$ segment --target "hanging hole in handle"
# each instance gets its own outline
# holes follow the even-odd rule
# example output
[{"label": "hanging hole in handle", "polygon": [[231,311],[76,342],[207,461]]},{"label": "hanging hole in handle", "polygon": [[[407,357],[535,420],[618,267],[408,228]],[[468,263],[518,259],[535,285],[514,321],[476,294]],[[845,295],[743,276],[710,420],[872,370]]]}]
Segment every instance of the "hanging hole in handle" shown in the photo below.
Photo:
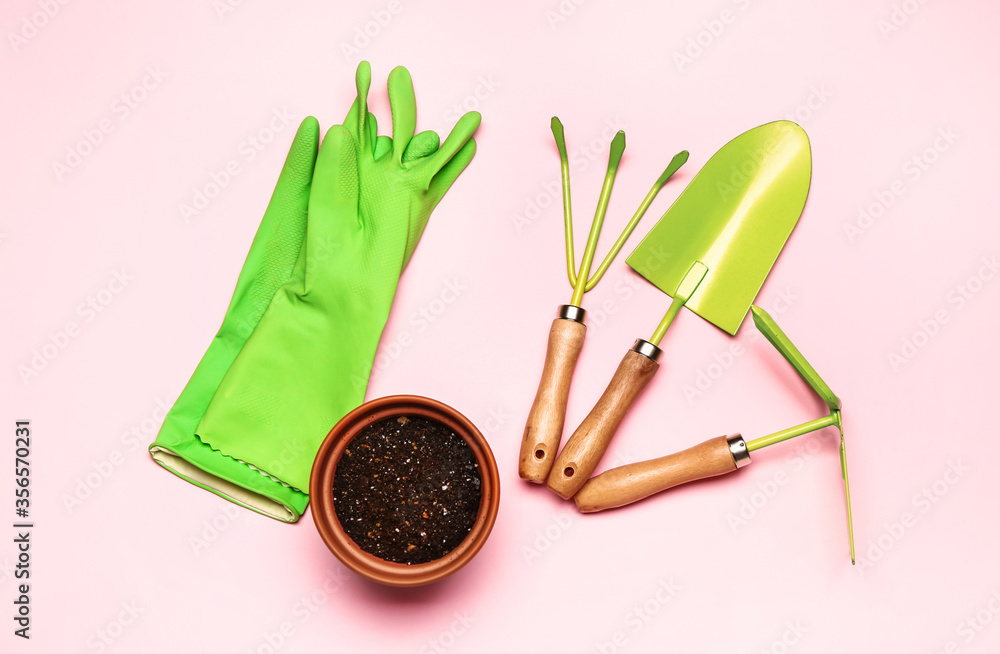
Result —
[{"label": "hanging hole in handle", "polygon": [[573,476],[575,472],[575,470],[571,467],[566,467],[564,470],[564,475],[568,478]]},{"label": "hanging hole in handle", "polygon": [[542,449],[537,449],[534,454],[536,459],[540,460],[544,459],[546,454],[544,450]]}]

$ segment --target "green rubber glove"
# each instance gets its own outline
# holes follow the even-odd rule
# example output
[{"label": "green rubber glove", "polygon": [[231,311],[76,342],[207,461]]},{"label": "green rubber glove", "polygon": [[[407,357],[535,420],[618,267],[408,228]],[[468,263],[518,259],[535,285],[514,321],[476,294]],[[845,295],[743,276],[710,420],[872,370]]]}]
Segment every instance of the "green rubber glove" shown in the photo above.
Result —
[{"label": "green rubber glove", "polygon": [[297,131],[277,184],[246,259],[222,325],[185,388],[165,418],[155,442],[148,448],[154,460],[168,470],[189,481],[235,502],[266,514],[289,519],[301,513],[309,501],[305,494],[274,482],[246,464],[225,456],[202,442],[195,435],[196,428],[223,378],[264,313],[275,293],[291,276],[305,236],[310,191],[319,139],[319,126],[315,118],[307,116]]},{"label": "green rubber glove", "polygon": [[436,136],[426,132],[414,137],[416,110],[410,74],[400,66],[391,72],[388,87],[393,119],[392,139],[377,136],[374,118],[366,111],[371,69],[363,61],[357,72],[358,97],[344,125],[331,128],[320,147],[310,193],[306,237],[292,277],[275,294],[265,314],[226,375],[196,431],[200,439],[223,454],[251,465],[282,485],[307,493],[312,462],[323,439],[339,418],[362,403],[376,350],[399,280],[432,211],[475,154],[474,133],[481,120],[476,112],[464,115],[439,149]]}]

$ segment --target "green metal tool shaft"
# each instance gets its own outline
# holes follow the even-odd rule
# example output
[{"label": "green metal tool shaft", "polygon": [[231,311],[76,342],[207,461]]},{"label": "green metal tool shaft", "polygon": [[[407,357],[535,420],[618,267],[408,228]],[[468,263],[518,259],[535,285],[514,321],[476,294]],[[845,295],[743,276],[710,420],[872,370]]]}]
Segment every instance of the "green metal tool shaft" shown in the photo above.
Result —
[{"label": "green metal tool shaft", "polygon": [[619,131],[614,138],[610,147],[608,168],[595,216],[588,238],[579,274],[576,269],[570,186],[569,160],[563,125],[557,117],[552,117],[550,126],[560,157],[566,249],[567,274],[574,291],[571,304],[579,306],[584,293],[594,289],[604,275],[664,185],[688,161],[689,153],[685,150],[676,154],[655,182],[630,220],[592,276],[588,278],[595,254],[597,242],[606,215],[607,207],[616,174],[625,146],[625,132]]},{"label": "green metal tool shaft", "polygon": [[798,425],[751,441],[746,444],[749,451],[753,451],[826,427],[837,424],[838,420],[833,414]]},{"label": "green metal tool shaft", "polygon": [[619,164],[625,148],[625,137],[624,132],[619,131],[611,142],[609,160],[606,175],[591,228],[586,245],[570,304],[579,307],[585,291],[599,236],[607,210],[607,206],[613,186]]},{"label": "green metal tool shaft", "polygon": [[[592,277],[586,284],[585,291],[589,291],[593,289],[603,276],[616,256],[620,251],[661,189],[670,178],[689,158],[689,153],[685,150],[675,155],[666,168],[651,188],[631,219],[610,250]],[[572,244],[567,247],[572,248]]]},{"label": "green metal tool shaft", "polygon": [[575,288],[577,282],[576,278],[572,214],[568,155],[566,147],[563,125],[557,117],[553,116],[550,125],[560,157],[563,204],[566,241],[567,270],[571,286]]},{"label": "green metal tool shaft", "polygon": [[701,283],[708,271],[707,266],[698,260],[692,264],[675,291],[671,304],[649,341],[652,345],[658,346],[680,309],[689,299]]}]

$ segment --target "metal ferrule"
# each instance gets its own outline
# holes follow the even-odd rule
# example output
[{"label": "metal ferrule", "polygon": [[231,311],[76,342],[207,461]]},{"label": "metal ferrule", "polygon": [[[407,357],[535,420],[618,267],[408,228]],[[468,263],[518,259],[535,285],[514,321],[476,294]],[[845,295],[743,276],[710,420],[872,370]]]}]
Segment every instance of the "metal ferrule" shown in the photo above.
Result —
[{"label": "metal ferrule", "polygon": [[572,320],[584,324],[586,313],[586,311],[580,307],[573,305],[562,305],[559,307],[558,318],[563,319]]},{"label": "metal ferrule", "polygon": [[731,454],[738,469],[750,464],[751,460],[749,450],[743,438],[739,433],[731,436],[727,437],[727,443]]},{"label": "metal ferrule", "polygon": [[636,339],[631,349],[633,351],[646,357],[655,362],[658,362],[660,357],[661,357],[662,351],[659,347],[643,339]]}]

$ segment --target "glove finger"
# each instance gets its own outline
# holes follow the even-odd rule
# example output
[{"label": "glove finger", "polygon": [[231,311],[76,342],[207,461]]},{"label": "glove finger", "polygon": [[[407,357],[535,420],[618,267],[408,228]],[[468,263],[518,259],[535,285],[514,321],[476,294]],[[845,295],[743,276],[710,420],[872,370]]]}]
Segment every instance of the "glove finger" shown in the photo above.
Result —
[{"label": "glove finger", "polygon": [[278,209],[292,205],[301,210],[304,218],[316,159],[319,140],[319,123],[313,116],[307,116],[301,123],[296,133],[282,169],[268,208],[274,207]]},{"label": "glove finger", "polygon": [[367,147],[367,151],[371,153],[373,157],[378,145],[377,143],[378,135],[378,126],[376,116],[373,114],[369,114],[368,119],[368,124],[367,141],[361,147]]},{"label": "glove finger", "polygon": [[373,155],[375,159],[379,159],[392,150],[392,139],[387,136],[383,135],[377,137],[375,141],[375,146]]},{"label": "glove finger", "polygon": [[366,146],[370,149],[374,147],[374,135],[369,143],[370,123],[375,119],[368,111],[367,98],[371,80],[370,64],[366,61],[360,61],[356,73],[356,83],[357,95],[347,115],[343,124],[350,132],[355,140],[359,151]]},{"label": "glove finger", "polygon": [[463,115],[436,153],[426,158],[433,170],[433,174],[439,173],[458,152],[462,150],[471,139],[481,123],[481,116],[478,112],[472,111]]},{"label": "glove finger", "polygon": [[359,118],[358,114],[360,110],[359,107],[360,103],[358,98],[356,96],[342,124],[354,133],[354,131],[359,124]]},{"label": "glove finger", "polygon": [[319,140],[319,125],[315,118],[309,116],[303,120],[297,131],[272,196],[256,234],[237,282],[223,329],[244,339],[252,332],[276,291],[293,273],[306,233],[309,198]]},{"label": "glove finger", "polygon": [[440,147],[440,138],[436,132],[428,130],[415,135],[403,153],[402,162],[407,163],[427,156],[434,153]]},{"label": "glove finger", "polygon": [[414,136],[416,121],[416,108],[414,91],[411,77],[407,69],[402,66],[398,66],[391,71],[388,80],[388,90],[392,119],[393,156],[397,162],[401,161],[406,148]]},{"label": "glove finger", "polygon": [[346,235],[358,227],[358,208],[359,189],[356,145],[347,127],[336,125],[329,129],[320,147],[316,163],[309,203],[309,223],[307,233],[308,251],[318,247],[335,248]]},{"label": "glove finger", "polygon": [[469,164],[475,155],[477,146],[475,139],[470,139],[455,156],[450,159],[432,179],[427,192],[435,206],[445,194],[454,182],[461,174]]},{"label": "glove finger", "polygon": [[422,213],[422,219],[410,221],[407,243],[404,253],[403,263],[404,267],[407,265],[421,237],[431,213],[454,182],[470,163],[476,152],[476,140],[469,140],[462,148],[430,181],[427,194],[430,204],[427,211]]}]

